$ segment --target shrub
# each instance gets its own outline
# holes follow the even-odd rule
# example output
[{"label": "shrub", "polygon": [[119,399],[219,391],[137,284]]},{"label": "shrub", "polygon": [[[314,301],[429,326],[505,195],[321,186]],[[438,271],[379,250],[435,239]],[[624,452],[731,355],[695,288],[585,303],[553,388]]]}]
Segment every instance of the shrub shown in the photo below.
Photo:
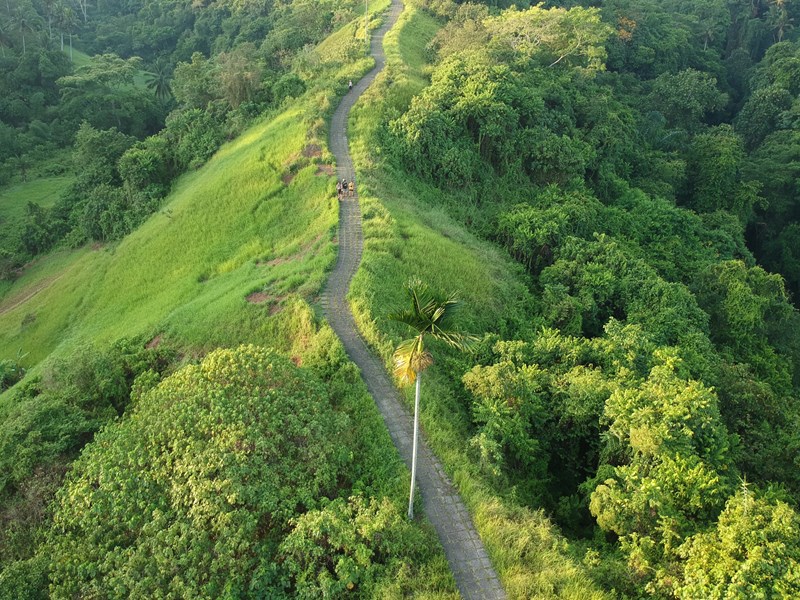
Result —
[{"label": "shrub", "polygon": [[431,550],[424,533],[404,516],[406,515],[386,498],[381,502],[354,497],[347,501],[338,498],[323,508],[303,515],[294,522],[295,528],[281,545],[279,557],[290,577],[289,591],[294,598],[309,599],[339,597],[348,593],[363,597],[374,597],[375,586],[386,578],[394,578],[406,563],[418,564],[430,558]]},{"label": "shrub", "polygon": [[294,515],[317,507],[320,498],[334,494],[350,455],[338,440],[347,419],[333,410],[320,382],[274,351],[245,345],[236,350],[216,350],[200,364],[186,367],[146,393],[129,417],[102,432],[77,461],[58,500],[52,538],[45,551],[53,557],[52,592],[55,596],[91,596],[100,592],[120,596],[152,596],[157,593],[187,597],[254,597],[274,594],[278,588],[274,551]]}]

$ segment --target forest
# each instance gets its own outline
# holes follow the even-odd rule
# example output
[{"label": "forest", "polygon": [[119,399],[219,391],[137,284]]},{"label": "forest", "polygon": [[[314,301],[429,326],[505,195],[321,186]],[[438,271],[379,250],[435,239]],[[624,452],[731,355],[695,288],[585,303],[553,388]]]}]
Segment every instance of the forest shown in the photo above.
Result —
[{"label": "forest", "polygon": [[[399,307],[404,282],[414,276],[463,299],[462,325],[476,340],[468,352],[433,343],[434,362],[423,386],[423,427],[468,507],[509,598],[700,599],[800,597],[800,31],[800,3],[790,0],[705,0],[505,1],[407,0],[401,19],[386,39],[387,68],[355,107],[349,126],[364,225],[364,256],[348,297],[362,336],[389,366],[393,349],[408,333],[387,317]],[[347,84],[369,70],[364,23],[374,29],[389,1],[331,0],[8,0],[0,5],[0,546],[0,599],[81,597],[270,598],[458,598],[444,555],[428,522],[405,519],[404,504],[409,477],[360,378],[319,309],[321,289],[336,260],[337,221],[327,123]]]}]

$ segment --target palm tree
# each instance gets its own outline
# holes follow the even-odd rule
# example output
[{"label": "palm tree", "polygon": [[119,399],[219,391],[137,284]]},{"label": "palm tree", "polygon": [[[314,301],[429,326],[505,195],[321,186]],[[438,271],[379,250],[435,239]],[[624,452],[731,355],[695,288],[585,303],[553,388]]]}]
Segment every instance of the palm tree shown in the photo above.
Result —
[{"label": "palm tree", "polygon": [[58,0],[54,5],[53,11],[55,23],[60,35],[60,47],[62,52],[64,49],[64,37],[65,31],[69,32],[70,38],[70,60],[72,60],[72,54],[71,39],[72,31],[77,22],[77,20],[74,9],[62,0]]},{"label": "palm tree", "polygon": [[785,33],[793,28],[793,19],[790,17],[787,4],[787,0],[771,0],[769,3],[769,10],[768,21],[773,28],[775,41],[780,42],[783,40]]},{"label": "palm tree", "polygon": [[409,519],[413,519],[413,505],[415,485],[420,394],[421,372],[433,363],[433,357],[425,348],[424,344],[426,336],[441,340],[449,345],[465,351],[475,338],[453,328],[453,321],[460,305],[453,294],[444,298],[417,280],[413,280],[405,286],[410,302],[410,307],[389,317],[394,320],[406,324],[414,330],[415,336],[400,343],[393,354],[394,374],[401,383],[416,383],[415,398],[411,481],[408,515]]},{"label": "palm tree", "polygon": [[26,41],[25,34],[27,30],[32,33],[36,33],[35,25],[40,20],[37,14],[30,9],[20,6],[17,10],[13,21],[16,25],[22,39],[23,55],[26,53]]},{"label": "palm tree", "polygon": [[11,48],[12,45],[10,35],[9,33],[11,29],[10,24],[8,20],[0,20],[0,55],[5,58],[5,48]]},{"label": "palm tree", "polygon": [[159,58],[155,63],[152,71],[145,72],[144,76],[146,85],[150,90],[154,91],[156,98],[163,101],[169,99],[172,95],[169,83],[170,81],[170,67],[163,61]]}]

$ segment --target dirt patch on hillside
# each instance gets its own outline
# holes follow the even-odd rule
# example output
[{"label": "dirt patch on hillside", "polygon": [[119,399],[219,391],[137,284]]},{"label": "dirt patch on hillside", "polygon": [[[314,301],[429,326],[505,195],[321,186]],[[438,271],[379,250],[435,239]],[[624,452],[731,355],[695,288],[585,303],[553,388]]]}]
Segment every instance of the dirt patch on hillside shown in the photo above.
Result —
[{"label": "dirt patch on hillside", "polygon": [[62,277],[64,273],[44,279],[24,292],[9,299],[0,305],[0,315],[8,313],[31,299],[40,292],[48,288]]},{"label": "dirt patch on hillside", "polygon": [[290,172],[286,172],[282,177],[282,182],[287,186],[292,182],[296,175],[296,173]]},{"label": "dirt patch on hillside", "polygon": [[158,334],[151,340],[146,344],[146,348],[149,349],[154,349],[158,348],[161,343],[162,339],[162,334]]},{"label": "dirt patch on hillside", "polygon": [[316,176],[333,176],[335,173],[335,169],[332,165],[326,164],[320,164],[317,169]]},{"label": "dirt patch on hillside", "polygon": [[264,262],[258,263],[258,266],[276,266],[287,263],[291,260],[289,257],[280,257]]},{"label": "dirt patch on hillside", "polygon": [[285,295],[272,295],[266,292],[262,291],[260,292],[253,292],[246,297],[246,301],[252,304],[269,304],[268,313],[271,316],[279,312],[282,308],[282,302],[288,297]]},{"label": "dirt patch on hillside", "polygon": [[267,266],[271,267],[280,265],[289,262],[303,259],[315,248],[317,247],[324,236],[320,234],[312,241],[304,245],[294,254],[287,256],[276,257],[268,261],[260,261],[256,263],[256,266],[262,267]]},{"label": "dirt patch on hillside", "polygon": [[268,301],[271,297],[270,295],[264,292],[254,292],[246,297],[247,302],[254,304],[260,304]]},{"label": "dirt patch on hillside", "polygon": [[310,158],[320,158],[322,155],[322,151],[321,147],[317,144],[309,144],[304,147],[301,153],[303,157]]}]

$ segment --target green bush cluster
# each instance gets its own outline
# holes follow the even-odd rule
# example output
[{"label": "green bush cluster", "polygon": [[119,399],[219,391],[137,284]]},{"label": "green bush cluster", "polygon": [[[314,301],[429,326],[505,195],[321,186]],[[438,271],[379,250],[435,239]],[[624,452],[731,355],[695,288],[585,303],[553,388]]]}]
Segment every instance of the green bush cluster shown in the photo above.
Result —
[{"label": "green bush cluster", "polygon": [[[61,484],[69,463],[104,425],[113,421],[128,408],[131,392],[144,377],[157,378],[168,368],[174,359],[173,353],[166,348],[146,349],[143,339],[122,339],[103,352],[91,346],[78,347],[67,359],[52,360],[46,367],[41,377],[17,387],[4,397],[0,409],[0,518],[4,522],[0,534],[0,568],[3,578],[10,577],[4,569],[22,573],[26,570],[17,563],[29,559],[48,528],[52,515],[50,503]],[[3,584],[0,589],[14,589],[11,584]]]},{"label": "green bush cluster", "polygon": [[[298,368],[283,354],[253,345],[211,352],[198,364],[186,366],[144,393],[124,419],[105,427],[75,462],[56,498],[52,524],[34,557],[10,566],[0,576],[0,593],[24,582],[33,590],[49,583],[49,596],[55,598],[92,595],[117,598],[162,595],[185,598],[342,597],[368,598],[425,589],[435,597],[452,588],[452,581],[442,574],[443,558],[431,540],[431,533],[406,519],[400,503],[378,491],[394,493],[392,480],[381,480],[379,473],[363,463],[391,447],[368,397],[340,353],[319,359],[339,373],[327,386],[308,368]],[[381,496],[369,498],[352,491],[357,473],[363,473],[361,481]],[[396,455],[382,459],[384,469],[395,470],[400,464]],[[419,580],[417,573],[429,568],[430,580]],[[356,435],[370,435],[373,439],[357,442]],[[334,381],[350,382],[347,390]],[[378,453],[365,452],[377,443]]]}]

